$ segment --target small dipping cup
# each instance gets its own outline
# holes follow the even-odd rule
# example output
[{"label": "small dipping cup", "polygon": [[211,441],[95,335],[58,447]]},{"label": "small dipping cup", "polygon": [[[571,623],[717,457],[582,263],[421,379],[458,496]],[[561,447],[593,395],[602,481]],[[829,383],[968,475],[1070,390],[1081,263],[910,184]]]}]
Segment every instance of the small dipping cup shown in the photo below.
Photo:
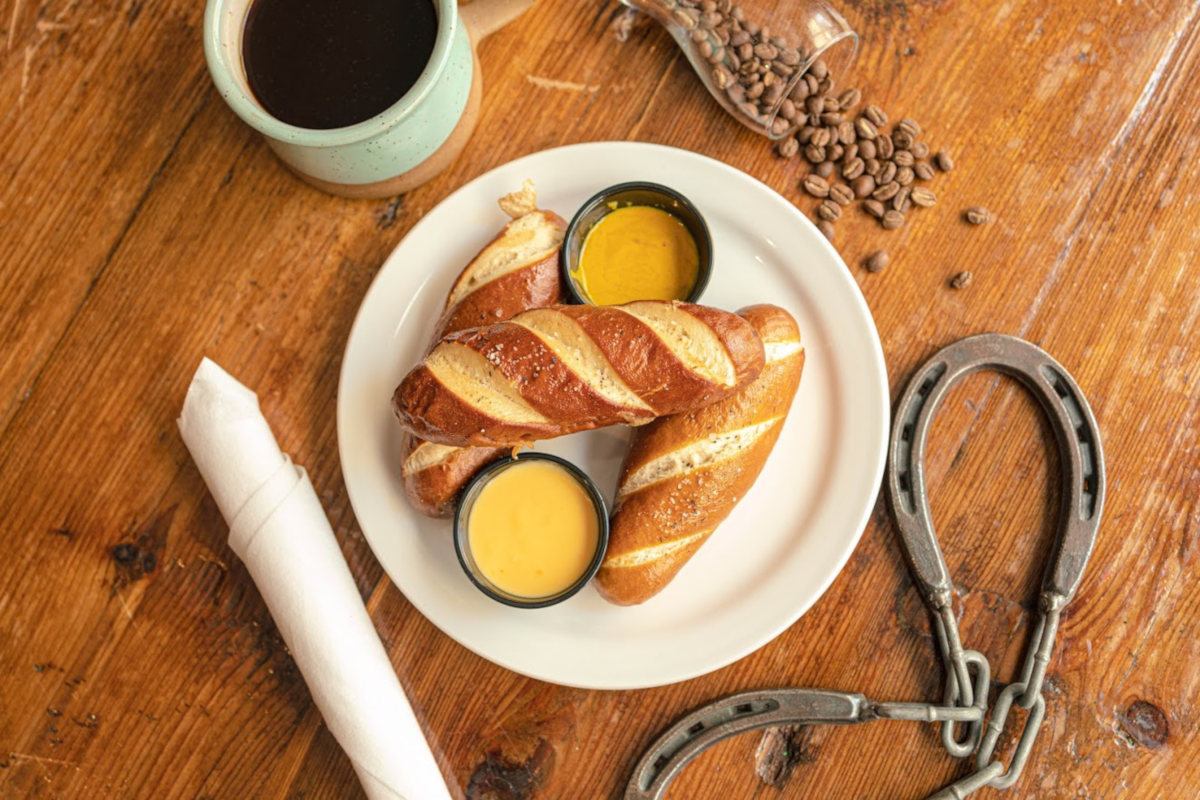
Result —
[{"label": "small dipping cup", "polygon": [[[560,255],[560,266],[564,283],[575,302],[582,304],[597,305],[589,296],[580,282],[580,263],[586,241],[593,228],[606,216],[616,210],[631,206],[646,206],[659,209],[672,215],[681,222],[696,245],[698,260],[696,280],[687,296],[673,299],[697,302],[703,293],[711,276],[713,257],[712,241],[706,221],[692,203],[680,193],[666,186],[649,182],[628,182],[609,187],[595,194],[578,210],[568,225]],[[652,298],[644,297],[629,297],[629,301]]]},{"label": "small dipping cup", "polygon": [[[454,520],[454,546],[460,564],[468,577],[481,592],[500,603],[519,608],[540,608],[562,602],[579,591],[598,571],[608,543],[609,526],[606,504],[594,483],[580,470],[568,461],[549,454],[528,452],[490,464],[468,484],[456,509]],[[501,555],[513,557],[513,570],[542,570],[536,559],[546,554],[542,537],[563,539],[558,550],[568,552],[575,550],[573,558],[578,559],[580,568],[555,589],[530,595],[520,593],[510,584],[507,588],[495,570],[497,562],[493,557],[491,565],[493,575],[489,577],[487,565],[481,563],[482,550],[476,552],[477,543],[472,537],[471,517],[482,509],[489,512],[500,511],[498,517],[506,523],[512,519],[548,526],[532,532],[540,541],[532,544],[515,530],[508,540],[514,549]],[[580,551],[578,542],[572,540],[572,532],[552,528],[556,523],[544,509],[553,506],[545,497],[514,493],[509,504],[504,494],[490,496],[484,503],[479,502],[486,492],[504,492],[503,478],[509,470],[535,466],[551,468],[566,478],[581,491],[586,507],[582,512],[584,521],[594,514],[595,540],[592,552]],[[575,523],[580,520],[580,509],[569,501],[566,505]],[[563,519],[563,524],[570,527],[572,519]],[[496,525],[494,521],[489,526],[494,533]]]}]

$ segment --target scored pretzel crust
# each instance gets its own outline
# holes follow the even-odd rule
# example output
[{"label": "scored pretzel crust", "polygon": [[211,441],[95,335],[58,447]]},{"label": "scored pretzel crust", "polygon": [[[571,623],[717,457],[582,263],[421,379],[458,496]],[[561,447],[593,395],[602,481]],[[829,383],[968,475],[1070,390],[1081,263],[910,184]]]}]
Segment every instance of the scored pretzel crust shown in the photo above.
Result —
[{"label": "scored pretzel crust", "polygon": [[679,301],[641,301],[620,306],[556,306],[517,315],[511,320],[445,337],[422,363],[405,377],[394,394],[393,407],[402,425],[422,439],[448,445],[510,446],[617,423],[642,424],[656,417],[695,409],[732,394],[758,374],[763,364],[763,345],[750,323],[735,314]]},{"label": "scored pretzel crust", "polygon": [[767,362],[756,379],[731,396],[693,412],[662,418],[636,430],[620,478],[611,524],[608,550],[594,582],[601,595],[614,604],[627,605],[642,603],[662,590],[728,515],[753,485],[777,440],[799,384],[805,356],[798,328],[790,314],[776,306],[758,305],[740,310],[739,315],[749,321],[762,339]]}]

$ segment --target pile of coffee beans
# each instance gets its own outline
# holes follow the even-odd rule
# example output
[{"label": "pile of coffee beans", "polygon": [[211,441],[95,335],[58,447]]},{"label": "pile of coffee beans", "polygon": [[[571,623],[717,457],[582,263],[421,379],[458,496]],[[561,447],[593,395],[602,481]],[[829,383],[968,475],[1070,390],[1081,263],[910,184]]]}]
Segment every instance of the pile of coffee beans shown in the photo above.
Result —
[{"label": "pile of coffee beans", "polygon": [[[834,74],[820,58],[801,71],[811,55],[758,21],[748,19],[742,7],[731,0],[643,0],[656,6],[663,17],[669,17],[692,44],[692,60],[728,107],[752,127],[778,138],[774,148],[780,157],[807,161],[808,173],[799,181],[801,190],[820,201],[815,210],[818,227],[830,241],[845,210],[856,203],[886,230],[898,229],[915,209],[934,206],[938,197],[927,184],[938,174],[954,170],[953,158],[945,150],[935,152],[921,139],[922,127],[915,119],[902,118],[889,126],[889,116],[876,104],[861,106],[862,94],[856,87],[837,91]],[[987,210],[975,205],[962,213],[965,221],[973,225],[987,224],[992,217]],[[873,252],[862,264],[871,272],[879,272],[889,263],[886,251]],[[964,288],[971,280],[970,273],[960,273],[950,282],[953,288]]]},{"label": "pile of coffee beans", "polygon": [[[916,120],[904,117],[888,129],[889,117],[879,106],[871,104],[858,110],[861,97],[859,90],[851,88],[834,95],[833,91],[808,94],[805,99],[806,119],[795,135],[781,140],[776,145],[776,152],[783,157],[792,157],[802,152],[812,171],[801,180],[802,191],[822,201],[817,208],[818,227],[832,241],[834,224],[841,216],[842,208],[859,201],[863,210],[877,219],[882,227],[890,230],[900,227],[912,209],[936,205],[937,196],[926,184],[939,171],[948,171],[954,167],[950,155],[943,151],[931,155],[929,146],[919,139],[923,130]],[[818,72],[828,75],[828,70],[818,62],[813,65]]]}]

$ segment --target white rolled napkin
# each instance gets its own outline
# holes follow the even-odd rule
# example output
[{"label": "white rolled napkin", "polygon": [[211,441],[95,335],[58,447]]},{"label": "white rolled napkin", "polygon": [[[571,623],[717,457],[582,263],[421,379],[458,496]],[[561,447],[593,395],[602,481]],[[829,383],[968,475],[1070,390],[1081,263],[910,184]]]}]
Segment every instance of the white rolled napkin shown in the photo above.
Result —
[{"label": "white rolled napkin", "polygon": [[329,729],[349,757],[370,800],[441,800],[450,796],[424,735],[376,633],[321,505],[305,471],[291,462],[280,450],[252,392],[206,357],[193,376],[178,423],[184,440],[230,528],[229,544],[248,568],[296,662]]}]

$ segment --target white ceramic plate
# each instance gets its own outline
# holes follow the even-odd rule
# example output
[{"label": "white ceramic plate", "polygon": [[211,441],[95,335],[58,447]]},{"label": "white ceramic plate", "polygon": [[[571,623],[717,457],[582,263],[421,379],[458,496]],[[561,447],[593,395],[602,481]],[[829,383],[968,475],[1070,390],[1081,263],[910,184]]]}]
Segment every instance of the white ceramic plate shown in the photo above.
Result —
[{"label": "white ceramic plate", "polygon": [[[338,437],[344,479],[362,530],[387,573],[416,608],[445,633],[484,658],[531,677],[576,687],[614,689],[642,688],[684,680],[715,670],[761,647],[799,618],[825,591],[853,551],[873,506],[882,476],[889,419],[887,382],[880,342],[867,306],[836,251],[794,206],[765,185],[728,165],[690,152],[646,143],[586,143],[544,151],[506,164],[465,185],[424,216],[386,260],[363,302],[347,343],[338,396]],[[731,310],[762,301],[781,305],[797,317],[807,349],[800,391],[778,442],[756,485],[665,591],[639,607],[616,607],[605,602],[590,586],[560,605],[538,610],[512,609],[485,598],[467,579],[455,559],[449,521],[424,518],[409,508],[400,482],[399,429],[389,405],[394,387],[421,356],[454,277],[507,220],[495,203],[527,178],[535,180],[540,205],[567,218],[595,191],[622,181],[648,180],[671,186],[689,197],[707,219],[714,243],[715,273],[701,302]],[[611,500],[628,431],[617,428],[578,434],[539,444],[536,448],[566,457],[587,471]]]}]

